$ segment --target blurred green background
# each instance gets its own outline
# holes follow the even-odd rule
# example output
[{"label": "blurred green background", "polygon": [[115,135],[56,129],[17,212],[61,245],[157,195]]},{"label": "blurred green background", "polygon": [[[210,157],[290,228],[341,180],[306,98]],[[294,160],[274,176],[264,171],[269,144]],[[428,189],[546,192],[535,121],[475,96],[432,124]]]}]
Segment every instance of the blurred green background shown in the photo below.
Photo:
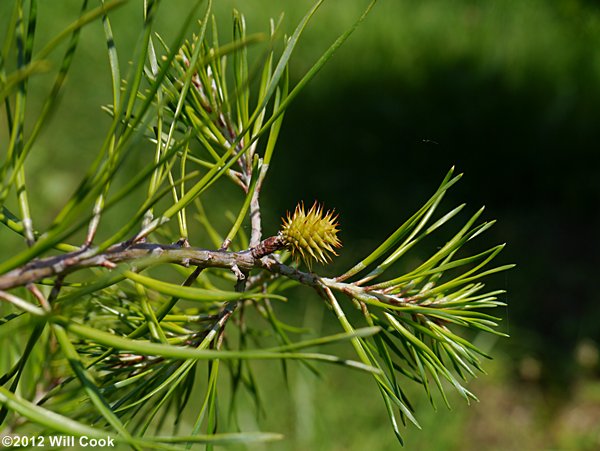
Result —
[{"label": "blurred green background", "polygon": [[[517,263],[517,268],[490,281],[490,286],[507,290],[503,327],[511,339],[482,343],[496,358],[485,365],[489,373],[471,384],[482,402],[467,408],[455,397],[452,411],[432,412],[423,393],[417,396],[417,413],[424,431],[407,428],[407,449],[465,450],[474,449],[600,449],[600,371],[598,349],[600,338],[600,293],[592,286],[600,268],[600,168],[596,157],[600,134],[600,7],[597,2],[578,0],[512,0],[483,2],[474,0],[380,0],[372,13],[287,112],[278,151],[263,192],[267,233],[276,232],[279,217],[301,199],[310,204],[316,198],[339,211],[344,248],[338,264],[346,267],[386,237],[432,193],[452,164],[466,175],[447,198],[446,206],[466,202],[472,211],[485,203],[487,219],[499,219],[481,244],[509,243],[499,260]],[[298,370],[288,395],[285,386],[268,382],[265,398],[284,402],[259,424],[263,430],[283,430],[289,439],[264,449],[316,449],[331,450],[390,449],[396,443],[374,384],[365,375],[324,367],[322,381]],[[97,22],[85,29],[61,104],[35,150],[27,172],[34,181],[33,213],[39,224],[47,223],[68,198],[102,141],[108,118],[98,107],[110,103],[110,79],[101,26]],[[327,1],[313,19],[292,60],[292,77],[297,80],[339,34],[347,29],[366,5],[365,0]],[[285,12],[284,28],[290,32],[313,1],[219,0],[215,6],[223,37],[230,34],[230,17],[233,6],[246,14],[249,31],[267,31],[269,18]],[[132,53],[141,23],[139,0],[112,13],[115,38],[123,62]],[[40,1],[38,46],[76,17],[80,2]],[[189,2],[173,0],[160,6],[158,30],[169,40],[187,12]],[[305,317],[325,315],[320,321],[329,330],[327,312],[316,313],[307,306],[290,312],[290,321],[301,325]],[[43,96],[51,77],[42,75],[32,81],[31,90]],[[0,31],[4,25],[11,1],[0,2]],[[12,235],[1,229],[2,250],[10,252]],[[265,379],[275,379],[280,369],[264,364]],[[30,111],[38,109],[33,95]],[[110,219],[118,224],[120,211]],[[7,137],[0,134],[3,149]]]}]

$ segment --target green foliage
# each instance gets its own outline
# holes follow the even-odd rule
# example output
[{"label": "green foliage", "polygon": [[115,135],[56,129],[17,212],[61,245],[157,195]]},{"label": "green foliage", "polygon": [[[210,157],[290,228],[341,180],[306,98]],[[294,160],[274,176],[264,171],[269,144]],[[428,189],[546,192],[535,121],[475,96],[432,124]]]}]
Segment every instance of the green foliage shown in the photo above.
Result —
[{"label": "green foliage", "polygon": [[[290,82],[289,62],[309,21],[323,2],[315,2],[288,37],[274,19],[267,33],[247,34],[244,15],[233,11],[233,41],[224,43],[209,1],[197,27],[191,12],[170,43],[152,31],[160,1],[145,1],[140,38],[131,62],[123,61],[113,35],[110,12],[123,2],[106,2],[92,10],[84,0],[80,17],[39,50],[33,44],[38,21],[36,1],[15,1],[0,58],[0,97],[4,104],[8,142],[1,170],[1,222],[25,242],[26,248],[0,262],[0,405],[0,432],[8,434],[32,431],[108,437],[137,449],[225,444],[279,439],[279,434],[238,432],[224,431],[220,379],[230,374],[229,416],[234,418],[241,391],[252,396],[259,411],[264,408],[253,366],[257,360],[279,360],[285,377],[291,360],[316,373],[318,362],[334,363],[373,376],[396,435],[402,443],[399,422],[419,424],[399,376],[421,385],[433,405],[433,385],[447,405],[446,388],[452,385],[467,401],[476,397],[462,384],[481,370],[480,356],[488,357],[473,344],[468,330],[497,334],[497,318],[480,310],[504,305],[497,298],[501,291],[485,292],[481,278],[510,267],[486,268],[502,245],[470,256],[462,248],[493,224],[477,222],[482,210],[471,216],[452,238],[408,272],[398,272],[398,261],[417,245],[457,216],[463,205],[440,215],[436,214],[446,191],[460,179],[450,171],[430,200],[369,255],[339,277],[327,278],[287,264],[280,235],[263,239],[260,201],[286,108],[369,13],[375,2],[371,2],[348,30],[337,39],[295,84]],[[111,119],[102,145],[74,192],[48,226],[40,230],[30,207],[30,185],[25,176],[26,164],[58,100],[78,44],[81,29],[97,19],[102,22],[111,75],[112,103],[104,108]],[[286,290],[299,284],[318,292],[344,331],[309,339],[290,339],[304,331],[279,318],[272,303],[287,301]],[[30,124],[28,87],[34,77],[49,67],[48,57],[65,43],[66,49],[41,110]],[[227,224],[222,204],[206,201],[210,192],[222,190],[235,187],[239,205]],[[103,218],[114,208],[124,207],[128,212],[115,232],[102,235]],[[358,360],[310,349],[350,341]],[[197,220],[214,245],[211,250],[191,246],[202,238],[189,219]],[[131,160],[144,162],[134,177],[123,182],[119,177]],[[293,233],[298,241],[312,243],[308,252],[320,253],[317,236],[303,236],[300,228]],[[336,225],[326,224],[326,242],[337,247]],[[358,319],[345,312],[355,306]],[[203,2],[198,0],[191,11],[198,11]]]}]

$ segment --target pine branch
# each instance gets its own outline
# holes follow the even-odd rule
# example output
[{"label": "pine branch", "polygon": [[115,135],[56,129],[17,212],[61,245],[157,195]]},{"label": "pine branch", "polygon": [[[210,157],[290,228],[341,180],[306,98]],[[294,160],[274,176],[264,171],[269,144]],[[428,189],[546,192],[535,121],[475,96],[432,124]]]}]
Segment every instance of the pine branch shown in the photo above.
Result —
[{"label": "pine branch", "polygon": [[252,248],[242,251],[234,252],[221,249],[217,250],[210,250],[192,247],[186,247],[179,243],[167,245],[148,243],[129,244],[125,242],[110,247],[107,251],[100,253],[95,253],[95,249],[84,249],[60,255],[35,260],[0,276],[0,290],[5,290],[38,282],[45,278],[49,278],[66,275],[85,268],[100,267],[111,269],[115,268],[117,264],[126,263],[136,266],[152,266],[158,264],[170,263],[185,266],[193,265],[202,268],[222,268],[247,272],[257,268],[268,269],[273,265],[260,261],[261,258],[285,247],[278,236],[268,238]]},{"label": "pine branch", "polygon": [[[0,336],[10,337],[14,330],[27,340],[13,348],[19,354],[0,377],[0,385],[10,384],[9,390],[0,389],[0,427],[11,410],[52,431],[61,431],[61,417],[47,419],[46,407],[116,433],[133,448],[179,440],[187,442],[221,440],[218,397],[221,362],[231,368],[235,387],[245,387],[260,407],[258,379],[253,376],[250,361],[258,359],[279,359],[287,375],[286,360],[297,359],[316,372],[311,361],[328,362],[366,371],[374,377],[397,437],[402,442],[398,423],[418,422],[397,375],[422,385],[433,404],[430,386],[437,387],[446,403],[444,379],[468,401],[475,397],[461,384],[482,369],[478,358],[487,356],[458,332],[467,329],[498,334],[498,319],[481,311],[503,305],[496,291],[481,294],[484,278],[511,265],[483,269],[503,249],[503,244],[466,257],[463,246],[489,228],[493,221],[477,224],[483,208],[471,216],[447,242],[407,272],[396,274],[397,262],[420,242],[459,214],[464,204],[438,216],[437,210],[446,191],[460,178],[451,169],[434,195],[384,242],[346,272],[331,279],[312,272],[313,264],[328,264],[341,246],[336,212],[316,203],[308,210],[301,203],[281,220],[280,232],[263,240],[261,196],[286,108],[369,13],[376,0],[372,0],[354,26],[341,35],[295,85],[290,86],[289,61],[305,27],[324,0],[316,0],[278,52],[279,24],[271,23],[271,45],[253,71],[247,46],[264,39],[266,35],[247,35],[243,15],[234,11],[234,41],[220,44],[215,19],[211,22],[210,1],[196,33],[184,42],[190,15],[169,47],[152,29],[156,2],[146,4],[140,42],[127,76],[123,78],[107,11],[121,3],[117,0],[85,13],[37,55],[28,55],[7,78],[2,65],[11,45],[6,44],[0,56],[0,71],[11,139],[6,162],[0,168],[0,222],[26,239],[30,247],[0,264],[0,299],[8,314],[0,320]],[[113,105],[105,107],[113,119],[99,153],[76,190],[46,231],[34,229],[29,205],[24,163],[46,117],[45,109],[26,141],[24,94],[13,89],[26,83],[44,55],[69,34],[73,35],[54,88],[62,87],[80,28],[99,16],[104,20],[113,89]],[[315,290],[333,312],[344,333],[296,341],[287,336],[306,332],[277,318],[270,301],[285,300],[284,290],[298,283]],[[149,427],[159,432],[168,413],[176,409],[175,429],[197,380],[195,373],[200,361],[208,361],[209,381],[189,437],[149,437]],[[104,213],[148,181],[145,200],[138,206],[127,205],[125,224],[99,244],[93,241],[103,228]],[[231,214],[220,202],[214,211],[204,211],[204,192],[228,177],[241,191],[240,208]],[[349,340],[359,361],[299,349]],[[120,190],[113,192],[125,159],[135,156],[149,163]],[[30,39],[36,14],[29,12],[27,29],[17,30],[20,14],[13,16],[7,41]],[[197,234],[187,218],[192,207],[213,248],[190,247]],[[38,401],[34,405],[12,394],[28,392],[24,386],[33,367]],[[162,266],[184,274],[172,284],[142,270]],[[4,203],[14,184],[22,218],[17,218]],[[138,153],[143,136],[155,146],[154,157]],[[87,227],[87,235],[82,247],[64,244]],[[230,219],[229,232],[208,217]],[[79,282],[85,271],[94,273],[94,281]],[[55,363],[67,357],[72,373]],[[255,326],[251,308],[266,322]],[[194,306],[178,305],[179,300],[196,301]],[[8,421],[11,428],[21,420],[16,415]],[[53,89],[48,105],[54,104],[58,94]],[[165,55],[157,54],[154,43],[160,43]],[[359,315],[345,315],[348,308],[356,308]],[[37,358],[48,375],[37,371]],[[76,434],[78,424],[64,430]],[[178,230],[169,227],[177,217]],[[290,254],[295,264],[284,264]],[[37,321],[31,333],[29,319]]]}]

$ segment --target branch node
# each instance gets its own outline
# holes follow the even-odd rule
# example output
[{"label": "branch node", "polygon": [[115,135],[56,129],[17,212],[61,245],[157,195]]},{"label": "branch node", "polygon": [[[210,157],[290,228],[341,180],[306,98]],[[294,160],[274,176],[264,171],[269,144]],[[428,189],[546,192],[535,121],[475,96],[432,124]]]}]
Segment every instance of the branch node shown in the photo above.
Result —
[{"label": "branch node", "polygon": [[100,267],[101,266],[110,270],[114,269],[118,266],[115,263],[110,261],[105,258],[103,258],[100,263]]},{"label": "branch node", "polygon": [[251,253],[254,258],[259,259],[285,247],[283,240],[280,234],[267,238],[251,249]]},{"label": "branch node", "polygon": [[235,274],[238,280],[238,281],[245,280],[246,276],[245,275],[240,269],[237,264],[234,263],[231,267],[231,271]]},{"label": "branch node", "polygon": [[155,256],[159,256],[163,254],[164,252],[164,250],[160,247],[154,247],[150,252],[151,254]]},{"label": "branch node", "polygon": [[219,249],[221,251],[226,251],[229,247],[231,243],[231,240],[226,238]]},{"label": "branch node", "polygon": [[189,242],[187,238],[185,237],[181,237],[177,242],[173,243],[175,246],[183,248],[187,248],[191,247]]}]

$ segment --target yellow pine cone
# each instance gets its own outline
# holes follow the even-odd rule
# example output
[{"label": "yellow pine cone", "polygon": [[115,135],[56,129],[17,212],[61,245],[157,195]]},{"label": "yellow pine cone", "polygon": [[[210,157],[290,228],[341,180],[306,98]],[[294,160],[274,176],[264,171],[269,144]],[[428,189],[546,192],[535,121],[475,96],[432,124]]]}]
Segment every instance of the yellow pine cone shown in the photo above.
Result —
[{"label": "yellow pine cone", "polygon": [[282,220],[282,228],[280,236],[285,246],[297,261],[301,258],[310,270],[312,266],[313,260],[322,263],[331,261],[331,254],[338,256],[334,249],[342,246],[336,234],[339,232],[337,218],[332,210],[324,213],[322,206],[315,202],[307,213],[303,203],[297,205],[293,214],[287,213],[287,218]]}]

